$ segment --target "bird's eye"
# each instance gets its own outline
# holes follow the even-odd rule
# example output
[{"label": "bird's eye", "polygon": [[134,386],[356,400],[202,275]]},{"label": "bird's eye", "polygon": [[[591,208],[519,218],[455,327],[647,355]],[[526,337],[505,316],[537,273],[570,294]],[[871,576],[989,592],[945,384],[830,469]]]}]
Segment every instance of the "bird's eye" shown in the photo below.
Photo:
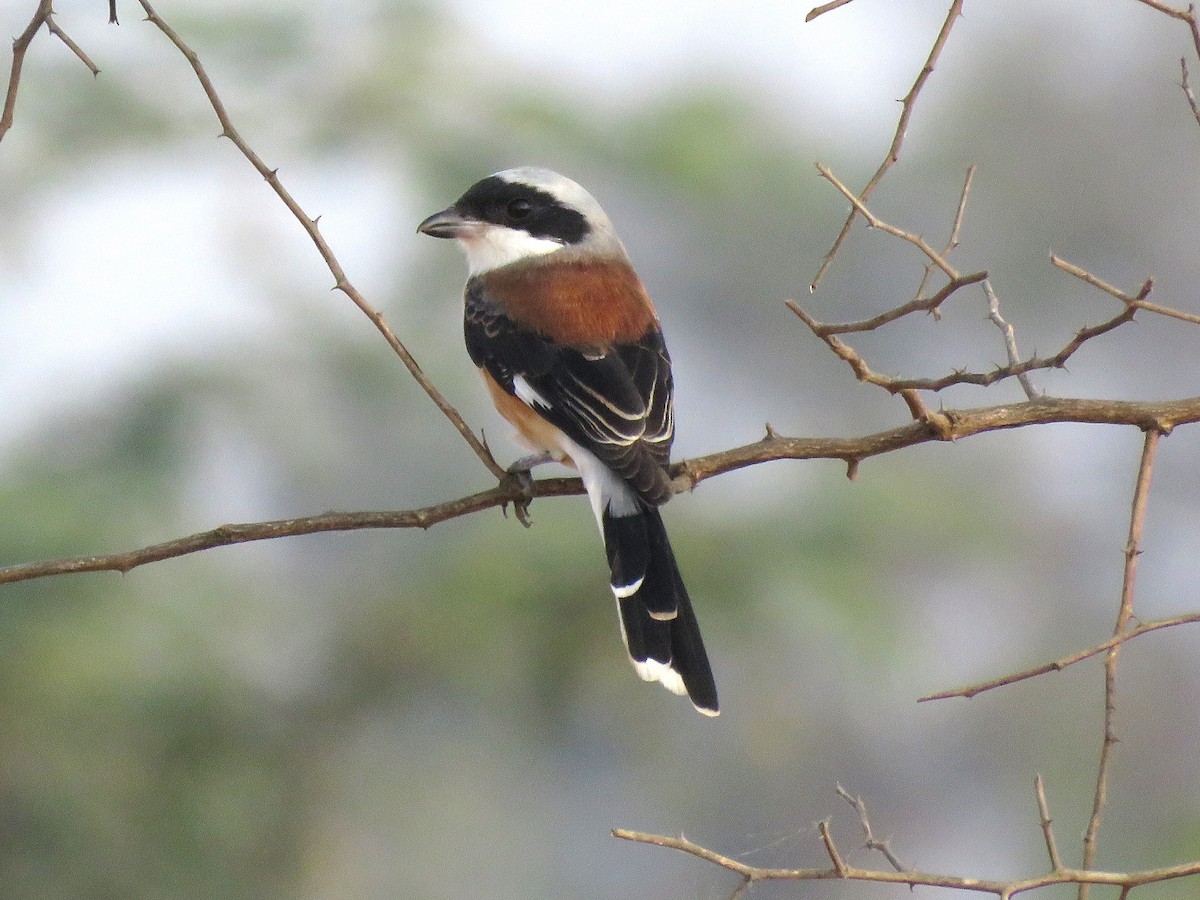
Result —
[{"label": "bird's eye", "polygon": [[531,213],[533,208],[531,203],[527,200],[521,198],[517,198],[509,202],[506,208],[507,213],[510,218],[514,220],[520,220],[525,218]]}]

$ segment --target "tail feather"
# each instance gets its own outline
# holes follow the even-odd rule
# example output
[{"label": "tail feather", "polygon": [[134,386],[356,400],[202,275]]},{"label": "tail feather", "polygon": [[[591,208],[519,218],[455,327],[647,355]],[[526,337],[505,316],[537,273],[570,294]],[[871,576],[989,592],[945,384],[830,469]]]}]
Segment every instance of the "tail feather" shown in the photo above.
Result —
[{"label": "tail feather", "polygon": [[644,680],[660,682],[675,694],[687,694],[699,712],[715,716],[719,710],[716,688],[695,615],[657,508],[642,506],[635,515],[612,516],[605,510],[602,525],[625,643],[636,670]]}]

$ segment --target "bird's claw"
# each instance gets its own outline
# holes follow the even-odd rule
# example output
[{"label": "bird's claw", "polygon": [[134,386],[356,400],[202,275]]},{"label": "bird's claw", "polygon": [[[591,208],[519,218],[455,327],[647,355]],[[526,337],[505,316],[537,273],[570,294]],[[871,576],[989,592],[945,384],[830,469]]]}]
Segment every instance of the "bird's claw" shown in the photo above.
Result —
[{"label": "bird's claw", "polygon": [[[518,521],[526,528],[531,527],[532,521],[528,511],[534,497],[534,480],[529,471],[535,466],[553,460],[548,454],[539,454],[531,456],[522,457],[509,466],[502,484],[512,486],[519,490],[522,496],[512,500],[513,510]],[[507,502],[501,508],[507,516]]]}]

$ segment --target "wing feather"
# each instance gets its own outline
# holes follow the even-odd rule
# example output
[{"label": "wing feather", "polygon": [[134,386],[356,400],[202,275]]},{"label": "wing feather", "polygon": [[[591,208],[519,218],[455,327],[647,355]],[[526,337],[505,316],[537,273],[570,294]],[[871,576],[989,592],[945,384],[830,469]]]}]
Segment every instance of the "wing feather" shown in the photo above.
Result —
[{"label": "wing feather", "polygon": [[468,283],[464,323],[467,348],[476,365],[486,369],[503,389],[528,403],[525,393],[538,399],[531,407],[617,473],[647,502],[656,506],[666,501],[671,493],[666,470],[673,434],[673,407],[670,362],[658,325],[652,325],[639,340],[606,347],[576,347],[559,344],[508,317],[487,295],[479,282]]}]

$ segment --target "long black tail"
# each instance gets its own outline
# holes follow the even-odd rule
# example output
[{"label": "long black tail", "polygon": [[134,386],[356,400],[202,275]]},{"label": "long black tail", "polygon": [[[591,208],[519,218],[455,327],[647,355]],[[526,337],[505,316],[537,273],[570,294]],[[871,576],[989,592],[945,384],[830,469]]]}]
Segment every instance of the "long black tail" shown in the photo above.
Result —
[{"label": "long black tail", "polygon": [[698,711],[714,717],[719,711],[716,687],[692,605],[681,576],[658,508],[640,505],[639,514],[616,517],[604,511],[602,527],[625,644],[638,674],[646,681],[659,681],[674,693],[687,694]]}]

